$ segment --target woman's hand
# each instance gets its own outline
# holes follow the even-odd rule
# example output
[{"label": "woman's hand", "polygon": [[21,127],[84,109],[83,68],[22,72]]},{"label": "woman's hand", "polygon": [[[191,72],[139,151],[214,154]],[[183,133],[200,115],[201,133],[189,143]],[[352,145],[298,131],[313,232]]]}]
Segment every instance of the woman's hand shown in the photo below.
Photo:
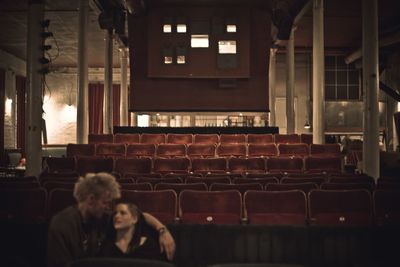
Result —
[{"label": "woman's hand", "polygon": [[160,229],[159,230],[159,241],[161,252],[161,253],[165,252],[168,260],[171,261],[172,261],[174,256],[176,247],[175,242],[172,236],[168,230],[164,227]]}]

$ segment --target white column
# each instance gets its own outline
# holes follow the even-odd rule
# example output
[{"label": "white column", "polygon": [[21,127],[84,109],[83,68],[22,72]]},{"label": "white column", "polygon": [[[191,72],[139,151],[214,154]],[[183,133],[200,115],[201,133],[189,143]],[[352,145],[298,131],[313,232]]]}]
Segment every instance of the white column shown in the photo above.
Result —
[{"label": "white column", "polygon": [[132,112],[131,115],[131,125],[132,127],[136,127],[137,125],[137,114]]},{"label": "white column", "polygon": [[126,48],[121,48],[120,51],[120,55],[121,77],[121,83],[120,102],[120,126],[128,126],[128,72],[128,49]]},{"label": "white column", "polygon": [[312,61],[313,69],[313,83],[312,87],[313,93],[312,92],[313,112],[312,127],[313,139],[313,143],[318,144],[322,144],[325,142],[324,133],[324,128],[325,118],[324,114],[325,110],[325,105],[324,82],[325,84],[324,75],[325,70],[324,59],[324,29],[323,0],[313,0],[313,56]]},{"label": "white column", "polygon": [[114,131],[112,130],[113,124],[113,118],[112,120],[113,112],[113,93],[112,95],[113,89],[112,71],[113,57],[113,34],[112,30],[107,30],[105,36],[105,55],[104,78],[104,95],[103,118],[103,134],[110,134]]},{"label": "white column", "polygon": [[78,41],[78,88],[77,111],[77,128],[76,126],[77,137],[76,139],[78,144],[83,144],[88,142],[88,85],[88,52],[87,54],[88,46],[88,28],[89,6],[89,0],[79,0],[79,18]]},{"label": "white column", "polygon": [[293,134],[295,131],[295,119],[294,102],[294,98],[295,84],[294,86],[295,78],[295,61],[294,34],[294,30],[292,29],[286,48],[287,52],[286,57],[286,106],[287,130],[287,134]]},{"label": "white column", "polygon": [[276,98],[276,56],[277,48],[271,48],[270,50],[269,71],[269,107],[270,111],[269,126],[275,126],[276,124],[276,112],[275,108]]},{"label": "white column", "polygon": [[362,9],[363,13],[362,19],[363,31],[362,45],[363,63],[363,79],[364,101],[363,132],[363,172],[376,179],[379,177],[379,119],[378,96],[379,71],[378,70],[378,29],[377,6],[377,0],[364,0]]},{"label": "white column", "polygon": [[44,56],[43,50],[41,48],[44,43],[40,33],[44,30],[41,26],[41,22],[44,18],[44,5],[42,1],[33,1],[29,3],[28,14],[27,49],[27,95],[26,118],[26,169],[25,176],[37,176],[41,173],[42,149],[41,137],[42,131],[42,96],[43,76],[40,72],[43,66],[38,59]]}]

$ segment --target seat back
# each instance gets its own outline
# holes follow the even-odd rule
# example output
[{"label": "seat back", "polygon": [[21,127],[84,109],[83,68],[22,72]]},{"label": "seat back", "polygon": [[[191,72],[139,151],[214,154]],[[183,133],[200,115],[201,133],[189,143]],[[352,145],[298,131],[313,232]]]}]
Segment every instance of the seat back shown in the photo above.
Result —
[{"label": "seat back", "polygon": [[189,170],[190,164],[190,160],[187,158],[172,158],[168,159],[164,158],[157,158],[154,160],[154,164],[153,171],[157,173],[180,173],[187,174]]},{"label": "seat back", "polygon": [[224,158],[196,158],[192,159],[192,171],[195,172],[203,173],[212,172],[226,172],[227,170],[227,160]]},{"label": "seat back", "polygon": [[248,156],[251,157],[263,157],[276,156],[278,155],[278,151],[277,147],[275,143],[269,143],[267,144],[249,144],[248,147]]},{"label": "seat back", "polygon": [[300,157],[271,157],[267,159],[267,168],[269,172],[297,172],[299,173],[303,171],[303,159]]},{"label": "seat back", "polygon": [[222,143],[218,145],[216,151],[217,156],[222,157],[246,157],[247,152],[247,148],[245,144],[244,144],[223,143]]},{"label": "seat back", "polygon": [[153,157],[155,156],[156,146],[155,144],[128,144],[126,150],[126,157]]},{"label": "seat back", "polygon": [[300,141],[301,143],[305,143],[309,145],[311,145],[313,142],[313,135],[311,134],[300,134]]},{"label": "seat back", "polygon": [[283,191],[294,190],[298,190],[302,191],[307,195],[311,190],[318,189],[318,184],[310,182],[307,182],[303,183],[281,183],[283,184],[272,183],[266,184],[265,189],[267,191]]},{"label": "seat back", "polygon": [[172,190],[156,191],[137,191],[121,190],[121,200],[128,201],[137,205],[141,211],[150,213],[157,218],[163,223],[172,223],[175,221],[177,214],[177,197],[176,193]]},{"label": "seat back", "polygon": [[144,182],[142,183],[121,183],[120,181],[121,190],[126,190],[143,191],[152,191],[153,189],[153,187],[151,183]]},{"label": "seat back", "polygon": [[263,144],[274,143],[273,135],[271,134],[248,134],[247,137],[247,143],[250,144]]},{"label": "seat back", "polygon": [[295,156],[304,157],[309,155],[309,148],[307,144],[303,143],[292,143],[294,144],[280,143],[282,144],[278,144],[278,149],[280,157],[281,156]]},{"label": "seat back", "polygon": [[374,189],[374,185],[370,183],[335,183],[329,182],[327,183],[322,183],[320,187],[325,190],[346,190],[363,189],[367,190],[372,193],[372,192]]},{"label": "seat back", "polygon": [[208,144],[198,143],[200,144],[195,143],[193,144],[189,144],[187,148],[187,156],[191,158],[195,158],[202,157],[202,158],[207,157],[215,157],[216,153],[216,146],[213,144]]},{"label": "seat back", "polygon": [[152,167],[152,162],[150,158],[118,158],[115,160],[114,171],[115,172],[119,173],[122,177],[126,175],[127,174],[142,174],[151,173]]},{"label": "seat back", "polygon": [[207,191],[207,185],[204,183],[198,182],[200,183],[174,183],[162,182],[164,183],[159,183],[155,185],[154,189],[155,191],[166,190],[171,190],[175,191],[178,197],[183,190],[190,190],[203,191]]},{"label": "seat back", "polygon": [[75,158],[73,157],[47,157],[45,160],[46,171],[49,173],[71,173],[75,172],[76,166]]},{"label": "seat back", "polygon": [[105,172],[111,173],[113,170],[113,159],[111,158],[95,157],[78,157],[77,160],[77,172],[80,176],[84,176],[88,173],[92,173]]},{"label": "seat back", "polygon": [[341,157],[328,156],[330,157],[324,156],[310,156],[306,158],[305,159],[305,170],[309,172],[325,172],[329,173],[331,172],[338,173],[342,172],[342,168],[343,164],[342,159]]},{"label": "seat back", "polygon": [[263,187],[267,184],[272,183],[279,183],[279,181],[277,178],[273,177],[268,177],[264,178],[237,178],[233,179],[233,184],[238,184],[255,183],[260,183]]},{"label": "seat back", "polygon": [[166,135],[162,133],[153,134],[149,133],[142,133],[140,139],[140,143],[147,144],[158,144],[165,143],[166,139]]},{"label": "seat back", "polygon": [[95,151],[96,156],[103,156],[108,157],[106,156],[115,157],[125,157],[126,153],[126,148],[125,144],[121,143],[98,143],[100,144],[96,144],[96,153]]},{"label": "seat back", "polygon": [[156,184],[161,183],[183,183],[183,181],[182,179],[177,177],[175,178],[157,178],[141,177],[137,177],[136,180],[137,183],[150,183],[152,186],[154,188]]},{"label": "seat back", "polygon": [[260,158],[254,157],[256,158],[230,158],[228,161],[228,171],[232,173],[265,173],[266,171],[266,167],[265,160],[264,158]]},{"label": "seat back", "polygon": [[214,145],[219,143],[219,135],[217,134],[195,134],[194,137],[194,142],[192,143],[210,144],[214,144]]},{"label": "seat back", "polygon": [[185,190],[181,192],[179,199],[180,207],[180,217],[182,223],[215,224],[240,224],[241,218],[242,202],[240,192],[235,190],[227,191],[216,191],[212,192],[208,191],[199,191]]},{"label": "seat back", "polygon": [[219,183],[230,184],[231,180],[230,180],[229,176],[225,176],[221,177],[187,177],[185,181],[187,184],[198,183],[202,183],[206,184],[208,188],[214,183]]},{"label": "seat back", "polygon": [[281,184],[290,184],[307,183],[313,183],[318,185],[319,186],[326,181],[326,178],[324,177],[314,176],[316,177],[285,177],[281,179]]},{"label": "seat back", "polygon": [[249,224],[290,225],[305,225],[307,218],[307,211],[306,196],[304,192],[299,190],[290,190],[288,191],[247,191],[244,196],[244,201],[245,211]]},{"label": "seat back", "polygon": [[274,141],[276,144],[285,143],[300,143],[300,136],[297,134],[274,134]]},{"label": "seat back", "polygon": [[372,204],[372,198],[370,193],[366,190],[312,190],[308,196],[310,223],[316,225],[352,226],[371,226],[373,221]]},{"label": "seat back", "polygon": [[136,133],[132,133],[130,134],[126,133],[122,134],[123,133],[118,133],[114,135],[114,143],[121,143],[125,144],[138,143],[140,142],[140,134]]},{"label": "seat back", "polygon": [[210,187],[210,191],[223,191],[236,190],[240,192],[242,196],[249,190],[263,190],[263,188],[262,184],[255,182],[251,183],[236,184],[220,183],[212,183]]},{"label": "seat back", "polygon": [[220,137],[219,142],[222,144],[242,144],[246,143],[246,135],[244,134],[220,134]]},{"label": "seat back", "polygon": [[182,144],[159,144],[156,149],[156,156],[159,157],[169,157],[167,158],[174,157],[185,157],[186,155],[186,145]]},{"label": "seat back", "polygon": [[193,135],[191,134],[173,134],[169,133],[168,135],[167,133],[167,143],[178,144],[183,144],[187,145],[192,143],[193,141]]},{"label": "seat back", "polygon": [[341,156],[340,145],[338,144],[311,144],[310,147],[310,155],[329,156],[335,156],[339,157]]}]

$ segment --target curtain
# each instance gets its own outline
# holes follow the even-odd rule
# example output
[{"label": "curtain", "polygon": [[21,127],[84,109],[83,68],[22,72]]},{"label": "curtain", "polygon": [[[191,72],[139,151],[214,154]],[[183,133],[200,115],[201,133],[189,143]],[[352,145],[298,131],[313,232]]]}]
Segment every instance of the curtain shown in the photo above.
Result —
[{"label": "curtain", "polygon": [[26,77],[20,76],[16,76],[16,82],[17,104],[17,148],[21,149],[21,152],[24,157],[25,155],[25,123],[26,117],[25,119],[26,90]]},{"label": "curtain", "polygon": [[120,124],[120,85],[118,84],[113,84],[113,126],[119,126]]},{"label": "curtain", "polygon": [[103,113],[104,93],[104,85],[102,84],[89,84],[89,133],[102,134],[103,132]]},{"label": "curtain", "polygon": [[4,69],[0,69],[0,127],[0,165],[4,167],[5,162],[4,139],[4,133],[5,113],[5,71]]}]

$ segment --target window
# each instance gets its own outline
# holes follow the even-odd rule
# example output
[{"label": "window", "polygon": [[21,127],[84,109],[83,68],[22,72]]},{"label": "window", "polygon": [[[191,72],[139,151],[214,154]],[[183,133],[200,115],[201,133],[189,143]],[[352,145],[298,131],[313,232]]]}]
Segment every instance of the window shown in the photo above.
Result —
[{"label": "window", "polygon": [[360,100],[361,96],[360,89],[360,83],[359,79],[360,71],[351,64],[347,65],[344,61],[344,57],[340,56],[325,56],[325,100],[337,101],[346,100]]},{"label": "window", "polygon": [[237,29],[236,30],[236,25],[234,24],[229,24],[227,25],[226,26],[226,32],[231,33],[236,33]]},{"label": "window", "polygon": [[164,56],[164,64],[172,64],[173,62],[173,57],[171,56]]},{"label": "window", "polygon": [[223,41],[218,41],[218,53],[221,54],[236,54],[236,41],[234,40],[221,40]]},{"label": "window", "polygon": [[185,33],[187,32],[187,28],[186,24],[177,24],[176,29],[177,32],[180,33]]},{"label": "window", "polygon": [[205,35],[191,35],[191,47],[194,48],[208,48],[209,46],[209,35],[203,34]]},{"label": "window", "polygon": [[170,24],[164,24],[163,27],[163,32],[166,33],[171,33],[172,31],[172,25]]},{"label": "window", "polygon": [[185,64],[186,62],[186,57],[184,55],[180,55],[178,56],[177,57],[177,64]]}]

